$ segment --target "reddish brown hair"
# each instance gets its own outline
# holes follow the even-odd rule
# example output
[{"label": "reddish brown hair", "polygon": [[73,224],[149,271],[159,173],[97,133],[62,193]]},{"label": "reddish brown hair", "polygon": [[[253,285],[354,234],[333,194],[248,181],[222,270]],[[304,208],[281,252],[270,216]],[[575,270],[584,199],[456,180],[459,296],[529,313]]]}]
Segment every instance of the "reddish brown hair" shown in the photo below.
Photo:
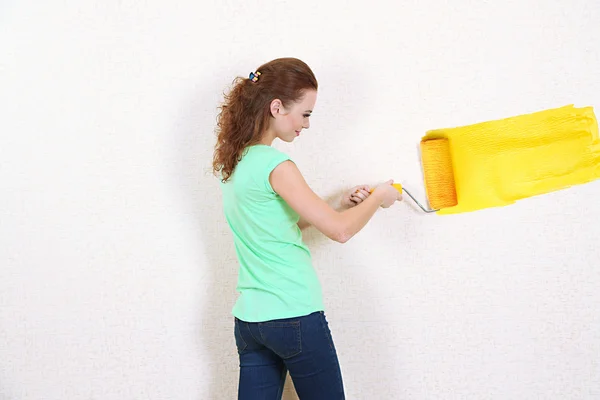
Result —
[{"label": "reddish brown hair", "polygon": [[271,101],[275,99],[281,100],[285,108],[304,97],[303,91],[309,89],[318,90],[318,83],[312,71],[306,63],[295,58],[279,58],[262,65],[257,70],[261,74],[255,83],[248,78],[236,77],[233,82],[233,86],[230,92],[226,95],[217,118],[217,125],[216,129],[217,141],[215,147],[213,161],[213,171],[217,176],[220,172],[222,182],[226,182],[230,177],[235,167],[241,158],[246,147],[259,143],[263,134],[268,129],[271,116],[270,107]]}]

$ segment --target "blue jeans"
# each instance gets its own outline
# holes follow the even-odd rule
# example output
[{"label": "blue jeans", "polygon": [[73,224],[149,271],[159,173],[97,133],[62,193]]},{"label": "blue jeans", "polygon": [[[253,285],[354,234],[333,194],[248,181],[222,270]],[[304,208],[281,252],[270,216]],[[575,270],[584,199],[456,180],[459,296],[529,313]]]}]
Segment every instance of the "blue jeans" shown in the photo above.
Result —
[{"label": "blue jeans", "polygon": [[296,392],[301,400],[316,400],[323,399],[332,400],[345,399],[342,377],[336,351],[324,312],[320,311],[306,316],[255,323],[248,323],[235,318],[234,334],[240,361],[238,400],[281,400],[287,372],[289,371]]}]

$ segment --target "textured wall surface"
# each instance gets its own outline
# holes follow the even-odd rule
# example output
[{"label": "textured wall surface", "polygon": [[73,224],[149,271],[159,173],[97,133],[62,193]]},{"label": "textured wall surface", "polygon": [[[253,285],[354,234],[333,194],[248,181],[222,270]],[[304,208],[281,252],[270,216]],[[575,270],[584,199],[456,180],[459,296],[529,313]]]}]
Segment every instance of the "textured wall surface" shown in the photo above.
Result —
[{"label": "textured wall surface", "polygon": [[[321,86],[310,130],[292,145],[275,144],[294,157],[312,188],[325,198],[353,185],[395,178],[422,199],[424,195],[417,143],[426,130],[468,124],[570,104],[600,107],[600,3],[594,0],[556,1],[377,1],[373,2],[279,1],[71,1],[8,1],[0,5],[0,399],[18,400],[234,399],[237,391],[237,363],[230,310],[234,302],[237,267],[231,237],[223,219],[217,180],[210,173],[216,106],[235,75],[245,76],[266,60],[284,56],[297,56],[312,65]],[[512,206],[450,216],[424,215],[408,200],[390,209],[380,210],[362,232],[345,245],[333,243],[312,229],[306,234],[325,293],[327,313],[338,350],[348,399],[579,399],[600,399],[600,207],[599,181],[518,202]],[[284,399],[296,399],[290,381]]]}]

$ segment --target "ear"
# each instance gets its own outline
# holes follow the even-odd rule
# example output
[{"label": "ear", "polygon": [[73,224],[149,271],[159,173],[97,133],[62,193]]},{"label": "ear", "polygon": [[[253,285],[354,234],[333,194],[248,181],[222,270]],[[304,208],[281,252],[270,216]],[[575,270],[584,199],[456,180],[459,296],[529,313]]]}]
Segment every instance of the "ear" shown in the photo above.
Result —
[{"label": "ear", "polygon": [[280,114],[284,114],[284,109],[282,103],[282,101],[278,99],[274,99],[270,104],[270,111],[272,116],[275,117]]}]

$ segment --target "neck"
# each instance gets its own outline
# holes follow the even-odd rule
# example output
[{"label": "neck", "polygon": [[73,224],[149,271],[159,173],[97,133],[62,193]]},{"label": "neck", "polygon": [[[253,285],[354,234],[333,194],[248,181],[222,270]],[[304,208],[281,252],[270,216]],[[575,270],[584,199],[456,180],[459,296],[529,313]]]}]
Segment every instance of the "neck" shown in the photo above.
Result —
[{"label": "neck", "polygon": [[263,144],[270,146],[271,146],[276,136],[274,133],[268,130],[262,136],[260,143]]}]

